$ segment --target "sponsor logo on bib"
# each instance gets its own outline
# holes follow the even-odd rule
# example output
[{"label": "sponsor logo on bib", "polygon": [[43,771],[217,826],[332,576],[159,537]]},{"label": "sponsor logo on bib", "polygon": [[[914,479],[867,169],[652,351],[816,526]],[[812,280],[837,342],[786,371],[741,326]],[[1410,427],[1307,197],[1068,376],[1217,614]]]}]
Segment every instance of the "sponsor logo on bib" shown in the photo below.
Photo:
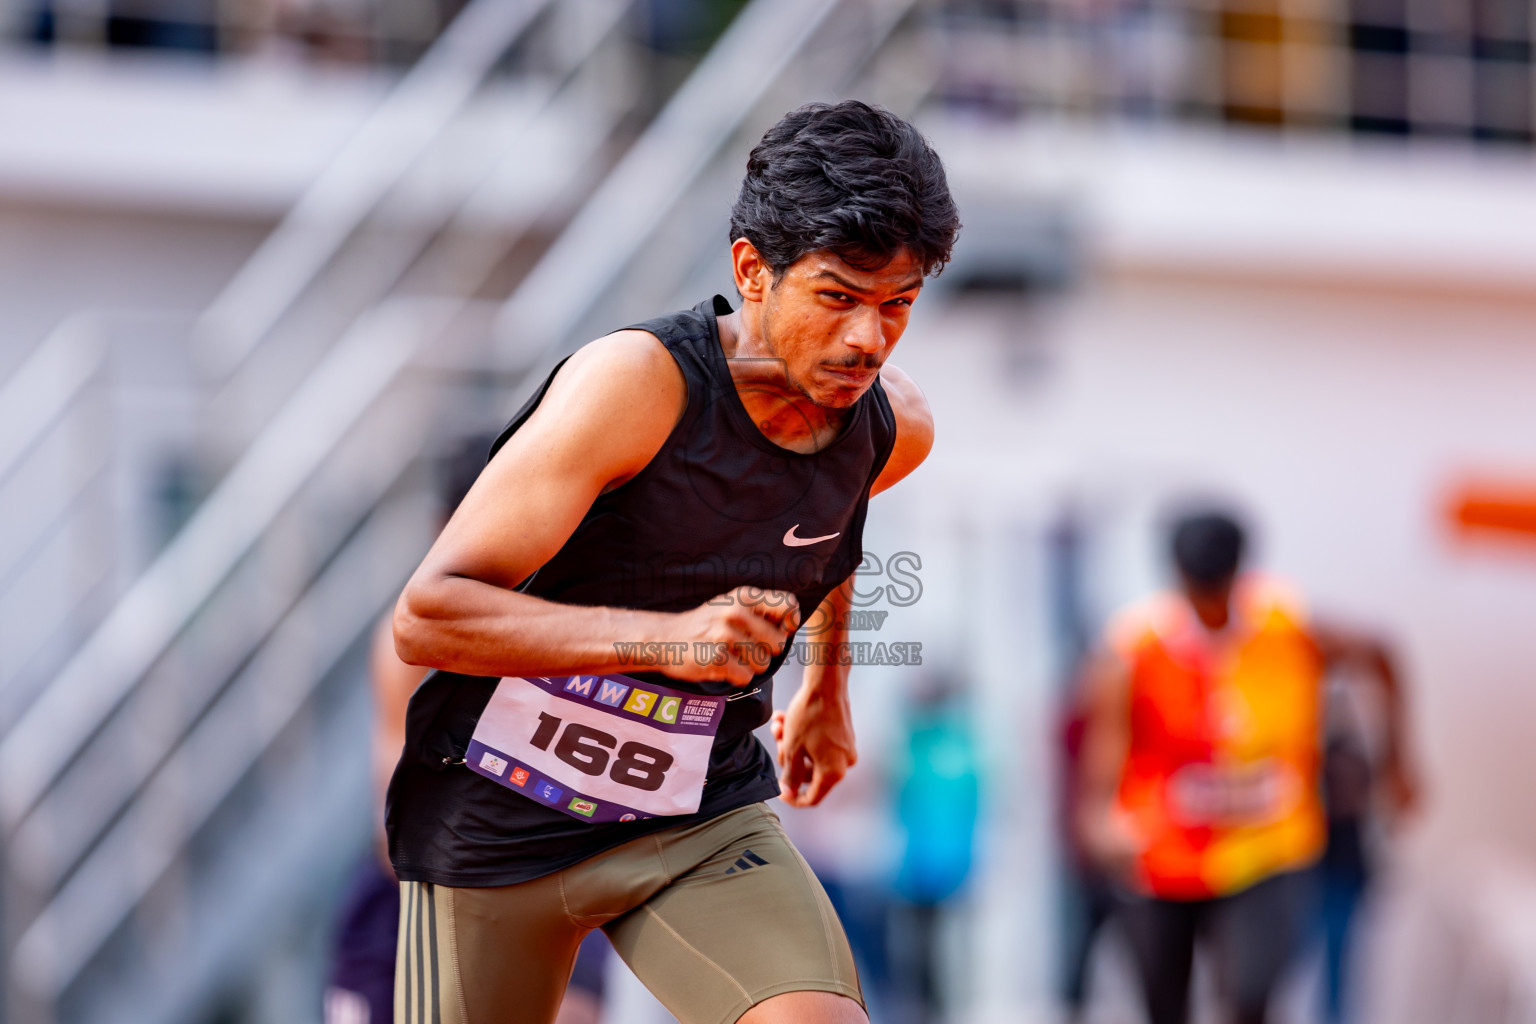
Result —
[{"label": "sponsor logo on bib", "polygon": [[620,706],[630,688],[626,685],[618,683],[608,679],[603,679],[599,689],[594,699],[603,704],[615,707]]},{"label": "sponsor logo on bib", "polygon": [[637,715],[646,716],[650,713],[657,696],[655,693],[639,689],[634,689],[629,699],[624,705],[625,710]]}]

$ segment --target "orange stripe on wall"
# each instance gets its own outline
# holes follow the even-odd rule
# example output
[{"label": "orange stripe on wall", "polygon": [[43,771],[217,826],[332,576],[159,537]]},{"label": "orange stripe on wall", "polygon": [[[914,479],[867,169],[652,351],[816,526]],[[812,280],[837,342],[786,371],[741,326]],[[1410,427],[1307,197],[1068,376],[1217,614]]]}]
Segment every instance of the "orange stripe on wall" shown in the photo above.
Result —
[{"label": "orange stripe on wall", "polygon": [[1451,518],[1461,530],[1471,532],[1493,532],[1503,535],[1518,534],[1536,538],[1536,486],[1525,485],[1471,484],[1462,487],[1454,492],[1450,508]]}]

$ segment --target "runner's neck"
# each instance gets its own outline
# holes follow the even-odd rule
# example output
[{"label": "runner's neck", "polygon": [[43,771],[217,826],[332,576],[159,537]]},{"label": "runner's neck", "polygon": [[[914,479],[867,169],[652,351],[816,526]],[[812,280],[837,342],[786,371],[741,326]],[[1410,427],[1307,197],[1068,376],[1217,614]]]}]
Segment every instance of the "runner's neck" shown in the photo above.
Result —
[{"label": "runner's neck", "polygon": [[762,336],[747,326],[741,310],[716,318],[717,332],[727,365],[742,405],[764,436],[777,446],[803,454],[813,454],[829,446],[840,434],[853,409],[828,409],[816,404],[794,386],[788,378],[784,360],[774,354]]}]

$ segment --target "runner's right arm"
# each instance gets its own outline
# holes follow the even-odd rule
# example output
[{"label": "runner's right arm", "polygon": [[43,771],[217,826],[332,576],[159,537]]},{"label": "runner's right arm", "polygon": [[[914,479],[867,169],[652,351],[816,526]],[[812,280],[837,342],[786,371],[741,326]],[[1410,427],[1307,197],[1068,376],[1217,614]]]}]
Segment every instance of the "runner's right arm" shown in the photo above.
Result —
[{"label": "runner's right arm", "polygon": [[[513,589],[560,549],[598,496],[635,476],[662,447],[686,405],[686,382],[668,351],[648,332],[624,331],[593,342],[575,354],[556,376],[539,407],[489,463],[406,586],[395,608],[393,628],[396,649],[404,662],[479,676],[528,676],[579,672],[610,673],[625,670],[614,644],[652,641],[686,643],[682,663],[659,667],[667,675],[690,681],[723,680],[742,686],[767,667],[760,644],[776,654],[798,622],[798,607],[792,594],[773,594],[751,601],[745,587],[731,593],[738,599],[677,613],[566,605],[517,592]],[[737,645],[723,666],[700,661],[693,656],[697,643]]]}]

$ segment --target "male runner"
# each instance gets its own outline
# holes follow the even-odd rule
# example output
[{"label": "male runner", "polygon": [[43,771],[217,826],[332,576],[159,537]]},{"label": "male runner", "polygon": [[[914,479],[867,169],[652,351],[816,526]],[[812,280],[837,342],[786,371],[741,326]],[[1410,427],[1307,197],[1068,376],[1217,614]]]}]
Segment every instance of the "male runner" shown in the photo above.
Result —
[{"label": "male runner", "polygon": [[[410,702],[405,753],[389,788],[388,841],[404,904],[395,1016],[401,1024],[550,1021],[583,934],[601,926],[625,961],[683,1024],[866,1021],[848,945],[823,892],[763,801],[777,794],[796,807],[818,803],[856,760],[844,665],[812,658],[787,712],[775,721],[781,776],[751,731],[770,719],[772,677],[803,620],[820,641],[839,642],[869,496],[895,484],[925,459],[933,437],[928,405],[911,380],[887,362],[924,280],[947,260],[959,223],[939,158],[909,124],[885,111],[851,101],[792,111],[754,148],[732,216],[731,255],[740,311],[718,297],[591,342],[556,370],[493,446],[492,460],[401,596],[394,625],[402,659],[436,668]],[[576,797],[486,749],[533,761],[552,749],[640,811],[605,820],[614,803]],[[666,714],[677,730],[678,700],[697,706],[716,733],[704,751],[645,716]],[[563,687],[623,707],[646,724],[545,691]],[[652,671],[635,671],[634,650],[663,654]],[[545,710],[509,719],[503,710],[521,699]],[[645,816],[666,800],[697,811]],[[649,728],[645,743],[620,738]]]},{"label": "male runner", "polygon": [[1210,944],[1224,1017],[1236,1024],[1263,1024],[1271,994],[1313,919],[1308,870],[1323,853],[1326,829],[1320,795],[1323,684],[1330,670],[1345,669],[1378,683],[1386,705],[1385,779],[1389,797],[1402,808],[1414,797],[1404,749],[1400,686],[1383,644],[1308,621],[1294,596],[1275,580],[1238,572],[1245,542],[1241,525],[1224,513],[1185,516],[1174,527],[1171,549],[1181,585],[1119,614],[1090,673],[1091,706],[1084,743],[1081,833],[1086,847],[1123,888],[1121,916],[1141,973],[1150,1024],[1186,1024],[1193,950],[1201,937]]}]

